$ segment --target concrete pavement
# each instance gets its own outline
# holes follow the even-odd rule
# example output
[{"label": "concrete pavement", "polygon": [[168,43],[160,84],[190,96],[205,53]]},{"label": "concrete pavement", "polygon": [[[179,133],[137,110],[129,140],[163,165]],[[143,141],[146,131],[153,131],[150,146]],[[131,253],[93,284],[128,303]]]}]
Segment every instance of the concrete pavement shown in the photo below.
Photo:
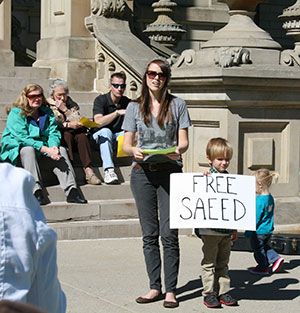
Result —
[{"label": "concrete pavement", "polygon": [[[141,238],[120,239],[85,240],[81,241],[58,241],[58,261],[60,281],[67,297],[67,313],[74,313],[154,313],[166,312],[162,305],[162,301],[149,304],[137,304],[134,299],[148,292],[148,279],[146,274],[142,251],[142,243]],[[262,312],[267,313],[281,312],[292,313],[300,312],[300,255],[283,255],[285,262],[281,272],[267,277],[263,277],[250,274],[247,269],[255,265],[253,255],[248,252],[232,251],[230,266],[230,274],[232,281],[232,290],[231,294],[239,300],[239,307],[224,307],[220,310],[233,312],[250,313]],[[181,261],[177,295],[181,305],[173,311],[186,313],[197,312],[210,312],[214,310],[207,308],[203,305],[200,261],[202,257],[201,246],[201,240],[194,237],[180,237]]]}]

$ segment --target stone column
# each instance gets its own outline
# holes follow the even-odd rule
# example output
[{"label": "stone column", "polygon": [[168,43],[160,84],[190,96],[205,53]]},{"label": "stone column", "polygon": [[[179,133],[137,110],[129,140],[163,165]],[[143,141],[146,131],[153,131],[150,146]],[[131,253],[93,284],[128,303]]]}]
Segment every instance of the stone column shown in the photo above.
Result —
[{"label": "stone column", "polygon": [[94,81],[96,73],[95,66],[95,41],[86,29],[84,23],[84,18],[90,15],[90,0],[41,0],[41,39],[37,45],[37,60],[33,66],[38,67],[51,67],[50,78],[62,78],[68,82],[70,90],[85,91],[89,91],[93,90]]},{"label": "stone column", "polygon": [[14,54],[12,50],[11,49],[11,0],[5,0],[3,3],[3,0],[0,0],[0,62],[1,66],[13,66],[14,64]]}]

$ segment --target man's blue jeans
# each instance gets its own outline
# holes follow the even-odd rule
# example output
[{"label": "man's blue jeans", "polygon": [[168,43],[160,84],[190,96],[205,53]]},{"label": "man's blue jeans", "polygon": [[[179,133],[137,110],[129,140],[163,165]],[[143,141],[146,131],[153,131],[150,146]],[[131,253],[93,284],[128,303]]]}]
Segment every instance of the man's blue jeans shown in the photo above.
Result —
[{"label": "man's blue jeans", "polygon": [[101,128],[101,129],[94,133],[92,137],[99,146],[100,152],[100,157],[102,160],[103,165],[102,166],[105,171],[108,168],[114,168],[113,157],[113,151],[116,150],[118,137],[121,135],[124,135],[124,131],[114,133],[108,128]]},{"label": "man's blue jeans", "polygon": [[153,172],[145,171],[141,168],[133,168],[131,174],[131,187],[136,203],[138,209],[139,217],[143,235],[143,249],[147,271],[150,282],[150,289],[161,290],[161,260],[159,244],[159,236],[161,236],[163,251],[164,275],[166,292],[175,292],[176,288],[179,266],[179,254],[178,229],[170,229],[169,220],[169,202],[170,174],[173,172],[181,172],[181,168],[175,166],[174,169],[157,171]]},{"label": "man's blue jeans", "polygon": [[257,268],[261,269],[265,269],[269,267],[269,265],[273,264],[279,257],[279,256],[276,251],[269,246],[268,242],[272,234],[262,235],[254,233],[250,238],[251,242],[251,246],[254,252],[254,257],[256,261],[258,264]]}]

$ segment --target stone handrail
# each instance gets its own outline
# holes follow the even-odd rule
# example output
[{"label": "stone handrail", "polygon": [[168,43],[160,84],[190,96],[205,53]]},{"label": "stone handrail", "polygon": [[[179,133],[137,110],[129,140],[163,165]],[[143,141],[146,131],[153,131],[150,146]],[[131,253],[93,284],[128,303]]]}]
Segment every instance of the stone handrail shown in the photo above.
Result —
[{"label": "stone handrail", "polygon": [[157,55],[155,52],[139,39],[131,32],[128,21],[122,18],[126,5],[124,1],[118,0],[92,0],[91,16],[85,18],[85,24],[90,33],[97,39],[96,52],[96,57],[98,64],[96,83],[96,89],[100,92],[107,92],[109,85],[109,79],[111,74],[116,71],[124,71],[127,77],[127,95],[133,99],[138,93],[141,82],[142,75],[146,64],[149,60]]}]

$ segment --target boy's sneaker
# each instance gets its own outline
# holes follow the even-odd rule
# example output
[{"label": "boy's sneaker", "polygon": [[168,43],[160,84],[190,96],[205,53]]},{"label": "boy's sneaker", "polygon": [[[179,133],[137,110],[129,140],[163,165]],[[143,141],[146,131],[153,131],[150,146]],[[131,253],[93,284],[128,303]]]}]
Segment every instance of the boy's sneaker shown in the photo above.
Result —
[{"label": "boy's sneaker", "polygon": [[211,295],[204,296],[204,300],[203,303],[209,308],[221,308],[221,304],[217,298],[214,294],[209,294]]},{"label": "boy's sneaker", "polygon": [[278,272],[281,268],[284,262],[284,259],[280,257],[279,257],[275,262],[272,267],[272,273],[274,273]]},{"label": "boy's sneaker", "polygon": [[250,273],[258,275],[269,275],[269,272],[267,268],[265,269],[261,269],[257,267],[256,267],[252,269],[251,268]]},{"label": "boy's sneaker", "polygon": [[113,168],[108,168],[110,169],[106,169],[105,172],[104,182],[107,184],[117,184],[119,183],[118,178]]},{"label": "boy's sneaker", "polygon": [[224,304],[228,306],[237,306],[238,304],[237,300],[233,298],[232,297],[232,296],[228,294],[224,294],[219,297],[219,299],[220,303]]}]

